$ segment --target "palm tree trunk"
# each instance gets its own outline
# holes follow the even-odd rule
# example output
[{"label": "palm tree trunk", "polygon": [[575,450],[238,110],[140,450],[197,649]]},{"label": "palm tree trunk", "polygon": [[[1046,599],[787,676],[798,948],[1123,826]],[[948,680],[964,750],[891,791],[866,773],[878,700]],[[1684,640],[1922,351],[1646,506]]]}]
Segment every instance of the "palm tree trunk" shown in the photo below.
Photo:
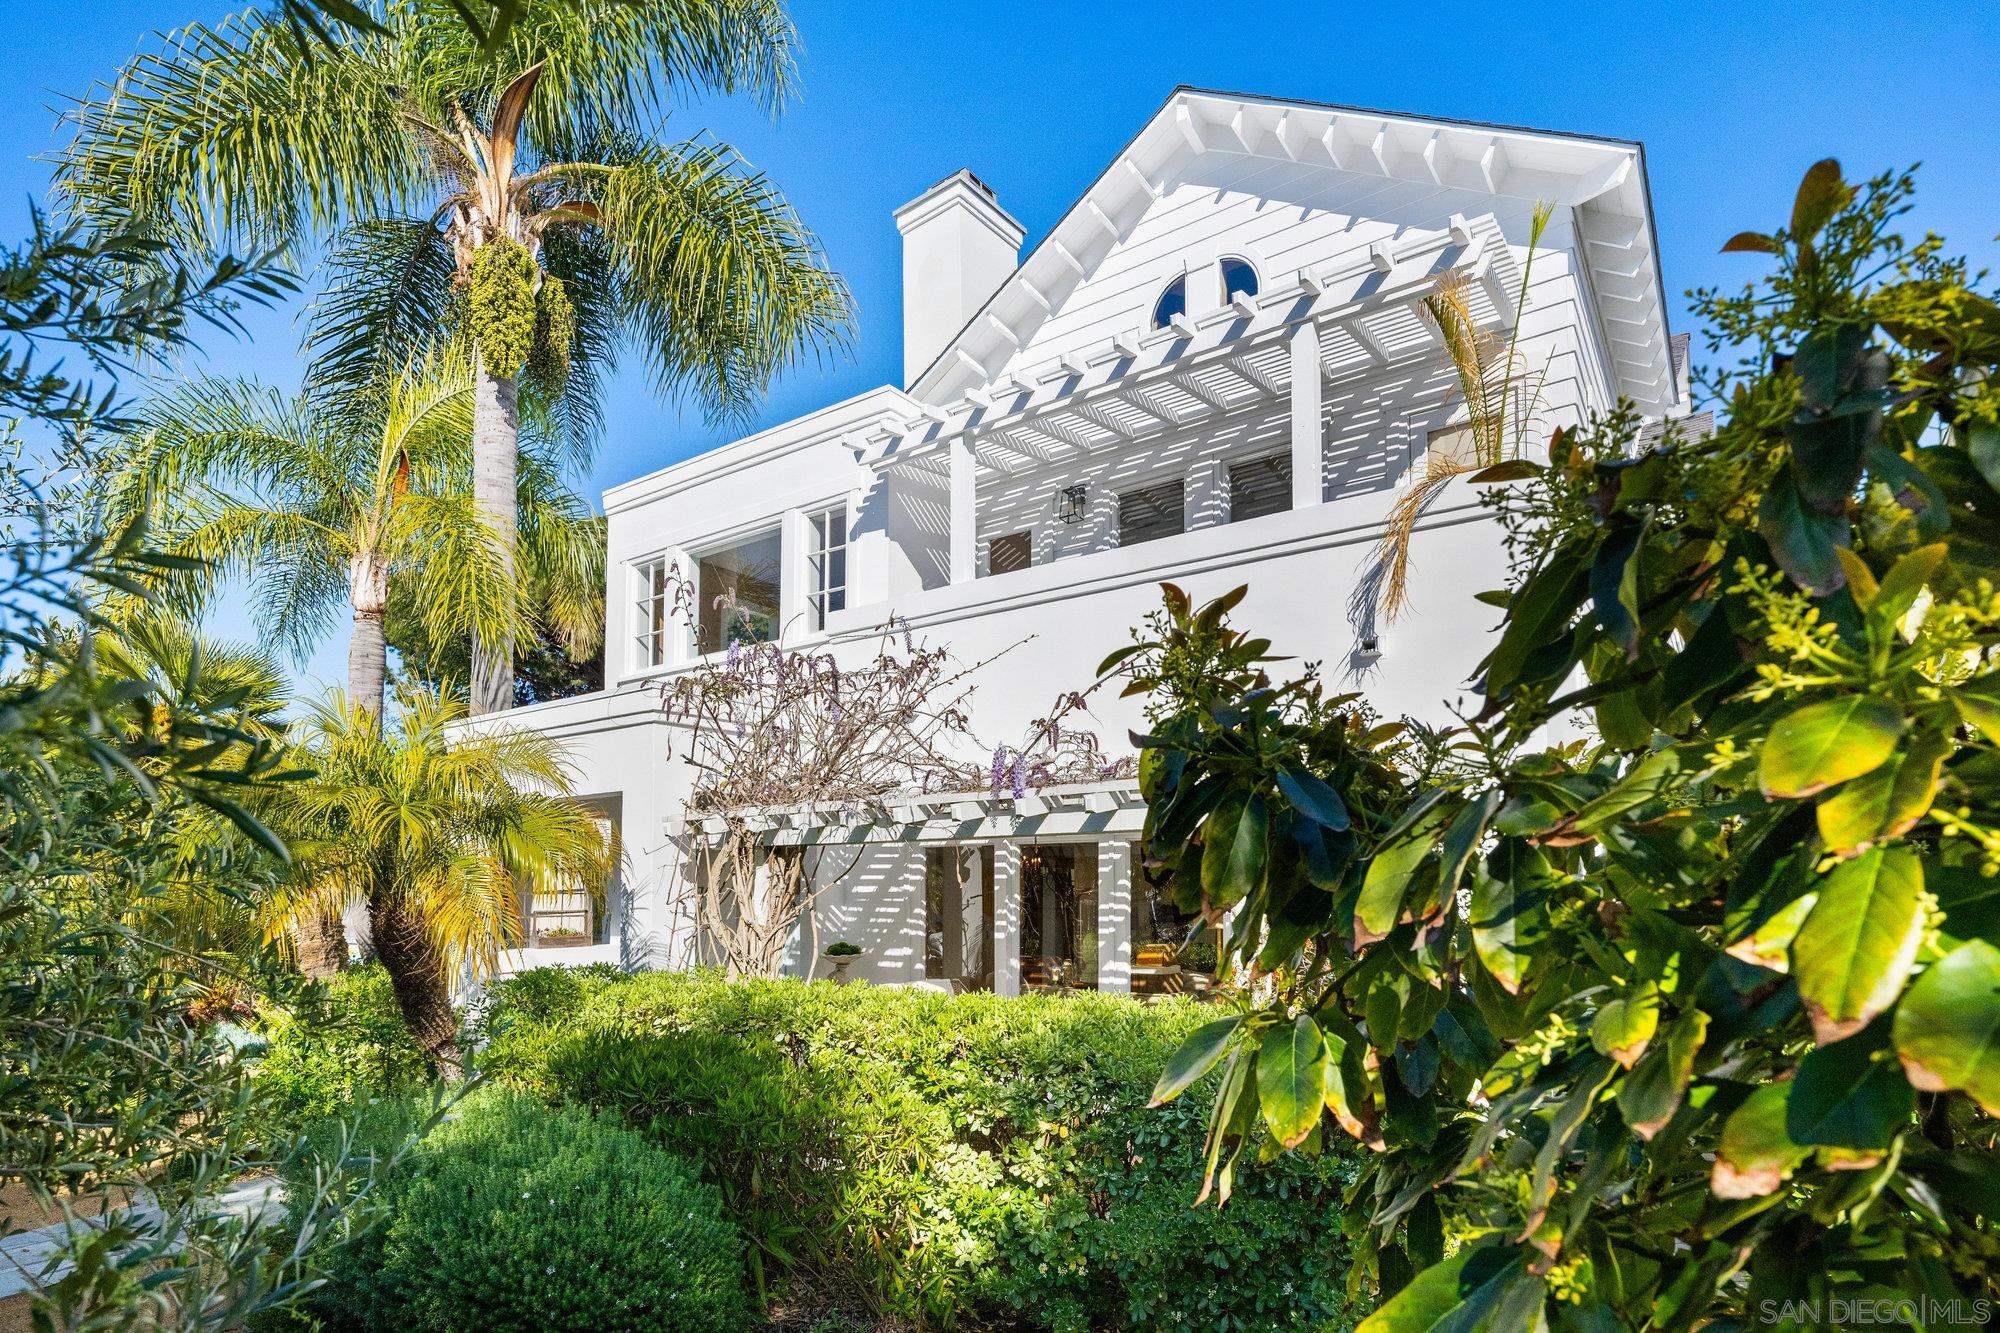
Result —
[{"label": "palm tree trunk", "polygon": [[355,562],[351,574],[352,623],[348,656],[348,691],[351,703],[367,712],[379,722],[383,712],[386,674],[386,647],[384,623],[387,590],[385,569],[375,560],[360,556]]},{"label": "palm tree trunk", "polygon": [[[494,534],[501,568],[500,587],[512,589],[517,526],[517,458],[518,438],[517,379],[490,373],[482,358],[476,368],[473,433],[474,503]],[[476,635],[472,646],[469,712],[474,715],[504,710],[512,706],[514,695],[513,644],[506,636],[487,637]]]},{"label": "palm tree trunk", "polygon": [[295,956],[300,972],[310,980],[325,980],[337,974],[348,962],[348,944],[342,919],[337,912],[308,910],[300,914],[293,923]]},{"label": "palm tree trunk", "polygon": [[463,1077],[464,1063],[458,1042],[458,1027],[442,963],[420,917],[408,911],[394,891],[374,893],[370,901],[370,930],[375,952],[389,976],[401,1015],[418,1046],[429,1056],[440,1076],[453,1080]]}]

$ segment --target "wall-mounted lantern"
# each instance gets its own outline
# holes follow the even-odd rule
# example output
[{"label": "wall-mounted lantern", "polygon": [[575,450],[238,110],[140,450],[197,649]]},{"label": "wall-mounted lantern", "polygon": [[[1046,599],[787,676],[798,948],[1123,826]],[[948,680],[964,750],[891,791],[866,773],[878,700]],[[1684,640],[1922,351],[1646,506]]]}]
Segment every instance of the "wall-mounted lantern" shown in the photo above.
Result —
[{"label": "wall-mounted lantern", "polygon": [[1060,495],[1057,508],[1058,516],[1064,524],[1078,524],[1086,515],[1087,487],[1083,484],[1077,484],[1064,488]]}]

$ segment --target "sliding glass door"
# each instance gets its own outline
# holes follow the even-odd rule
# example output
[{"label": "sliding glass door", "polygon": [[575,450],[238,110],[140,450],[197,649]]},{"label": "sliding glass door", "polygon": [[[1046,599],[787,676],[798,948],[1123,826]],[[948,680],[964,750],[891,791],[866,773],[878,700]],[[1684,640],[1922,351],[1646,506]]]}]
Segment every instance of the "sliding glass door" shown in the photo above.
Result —
[{"label": "sliding glass door", "polygon": [[1021,849],[1021,980],[1023,989],[1095,989],[1098,979],[1098,851],[1096,843],[1028,844]]}]

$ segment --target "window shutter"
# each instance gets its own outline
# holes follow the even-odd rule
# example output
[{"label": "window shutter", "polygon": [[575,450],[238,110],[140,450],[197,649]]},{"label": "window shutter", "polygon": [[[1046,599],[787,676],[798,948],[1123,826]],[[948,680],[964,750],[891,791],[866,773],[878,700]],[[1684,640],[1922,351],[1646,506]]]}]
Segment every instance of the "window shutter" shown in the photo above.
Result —
[{"label": "window shutter", "polygon": [[1182,533],[1185,528],[1184,481],[1174,481],[1123,493],[1119,497],[1119,545],[1126,546]]},{"label": "window shutter", "polygon": [[1018,532],[990,539],[988,550],[988,571],[992,576],[1029,568],[1032,564],[1032,545],[1030,532]]},{"label": "window shutter", "polygon": [[1230,521],[1236,522],[1290,510],[1292,495],[1292,459],[1288,451],[1233,464],[1229,469]]}]

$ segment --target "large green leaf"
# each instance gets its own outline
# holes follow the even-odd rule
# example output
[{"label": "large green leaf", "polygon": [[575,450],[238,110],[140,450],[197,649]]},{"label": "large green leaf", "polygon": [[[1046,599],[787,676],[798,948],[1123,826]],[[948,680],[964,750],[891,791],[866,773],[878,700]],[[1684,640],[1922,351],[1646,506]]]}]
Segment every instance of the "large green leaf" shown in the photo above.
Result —
[{"label": "large green leaf", "polygon": [[1790,1140],[1786,1131],[1787,1105],[1792,1085],[1788,1082],[1762,1085],[1730,1115],[1724,1125],[1711,1173],[1711,1190],[1718,1198],[1733,1200],[1760,1198],[1776,1191],[1811,1150]]},{"label": "large green leaf", "polygon": [[1616,1101],[1627,1124],[1640,1138],[1649,1140],[1667,1123],[1682,1102],[1691,1078],[1694,1062],[1707,1028],[1708,1016],[1700,1010],[1688,1010],[1669,1026],[1664,1040],[1654,1043],[1620,1086]]},{"label": "large green leaf", "polygon": [[1826,1044],[1852,1035],[1896,1001],[1908,977],[1922,939],[1924,924],[1922,867],[1915,854],[1903,846],[1874,850],[1840,865],[1821,881],[1818,900],[1792,944],[1792,970],[1819,1043]]},{"label": "large green leaf", "polygon": [[2000,1116],[2000,948],[1980,939],[1960,945],[1918,978],[1896,1010],[1892,1040],[1910,1082],[1921,1091],[1966,1091],[1990,1115]]},{"label": "large green leaf", "polygon": [[1543,888],[1550,876],[1547,861],[1538,849],[1517,839],[1502,840],[1474,880],[1469,906],[1469,918],[1476,954],[1490,977],[1510,995],[1519,993],[1535,953],[1547,933],[1546,897]]},{"label": "large green leaf", "polygon": [[1886,1149],[1893,1134],[1909,1121],[1915,1106],[1915,1094],[1888,1044],[1885,1019],[1861,1034],[1809,1051],[1801,1063],[1787,1104],[1786,1133],[1794,1143],[1857,1150]]},{"label": "large green leaf", "polygon": [[1660,1014],[1660,996],[1658,986],[1647,980],[1632,986],[1623,994],[1603,1005],[1592,1022],[1590,1034],[1593,1047],[1627,1070],[1632,1069],[1643,1055],[1657,1030]]},{"label": "large green leaf", "polygon": [[1933,733],[1920,736],[1879,766],[1823,795],[1816,806],[1816,822],[1829,851],[1843,854],[1861,850],[1875,842],[1905,834],[1930,808],[1937,791],[1941,766],[1954,747],[1949,738]]},{"label": "large green leaf", "polygon": [[1342,832],[1350,827],[1349,813],[1337,791],[1321,779],[1302,768],[1280,769],[1275,783],[1294,810],[1326,828]]},{"label": "large green leaf", "polygon": [[1444,814],[1444,807],[1433,807],[1415,824],[1376,852],[1369,866],[1354,912],[1354,933],[1356,948],[1384,939],[1399,921],[1412,876],[1433,849],[1433,841]]},{"label": "large green leaf", "polygon": [[1262,1113],[1274,1137],[1286,1148],[1294,1147],[1305,1139],[1319,1123],[1325,1100],[1328,1050],[1320,1029],[1311,1015],[1300,1014],[1291,1024],[1280,1024],[1267,1032],[1261,1043],[1257,1067],[1257,1084]]},{"label": "large green leaf", "polygon": [[1190,1035],[1169,1060],[1154,1088],[1150,1105],[1159,1106],[1177,1097],[1222,1059],[1243,1020],[1239,1014],[1205,1024]]},{"label": "large green leaf", "polygon": [[1893,702],[1873,696],[1857,694],[1797,708],[1774,724],[1765,741],[1760,761],[1760,782],[1767,797],[1804,797],[1871,771],[1890,757],[1907,721]]},{"label": "large green leaf", "polygon": [[1516,1325],[1497,1316],[1529,1305],[1520,1327],[1531,1327],[1540,1303],[1541,1280],[1528,1271],[1524,1252],[1501,1245],[1466,1246],[1454,1255],[1416,1275],[1400,1292],[1360,1322],[1355,1333],[1477,1333],[1485,1329],[1510,1330]]},{"label": "large green leaf", "polygon": [[1759,506],[1759,529],[1779,566],[1800,586],[1821,597],[1838,590],[1844,583],[1844,573],[1834,552],[1849,543],[1850,526],[1847,520],[1805,506],[1793,481],[1792,467],[1788,462],[1772,480]]},{"label": "large green leaf", "polygon": [[1269,810],[1262,796],[1254,793],[1246,798],[1232,792],[1206,821],[1201,874],[1204,897],[1210,909],[1225,909],[1237,903],[1262,884],[1268,858]]},{"label": "large green leaf", "polygon": [[1529,576],[1510,601],[1502,637],[1485,662],[1486,690],[1490,696],[1504,696],[1517,684],[1528,661],[1536,651],[1565,633],[1588,594],[1588,542],[1579,538],[1557,549],[1542,567]]}]

